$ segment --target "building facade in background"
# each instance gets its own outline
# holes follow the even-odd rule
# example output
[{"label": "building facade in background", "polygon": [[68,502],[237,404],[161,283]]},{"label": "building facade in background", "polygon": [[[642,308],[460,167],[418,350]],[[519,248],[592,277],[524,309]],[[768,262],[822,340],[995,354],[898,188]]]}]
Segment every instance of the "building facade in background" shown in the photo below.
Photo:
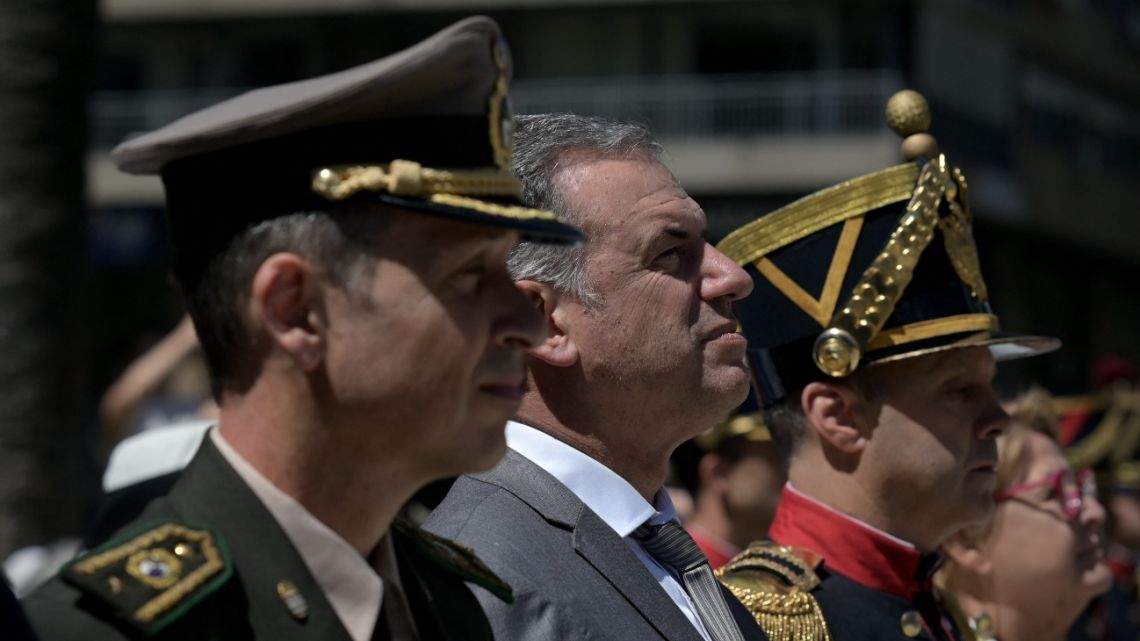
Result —
[{"label": "building facade in background", "polygon": [[929,97],[935,117],[932,130],[954,163],[966,167],[990,286],[1005,307],[996,311],[1010,324],[1063,338],[1067,346],[1055,356],[1009,367],[1010,382],[1031,376],[1061,393],[1084,387],[1088,362],[1109,351],[1140,360],[1140,209],[1131,195],[1140,187],[1140,5],[1126,0],[750,1],[346,0],[103,0],[104,23],[89,170],[94,266],[100,285],[132,313],[97,324],[103,367],[95,381],[111,377],[132,337],[145,328],[172,324],[176,311],[165,286],[160,184],[118,174],[110,167],[105,151],[132,132],[146,131],[245,88],[325,73],[381,56],[411,43],[464,15],[483,12],[497,19],[512,44],[517,67],[513,90],[516,112],[566,111],[640,120],[653,126],[668,150],[667,162],[708,213],[713,240],[744,222],[823,186],[900,161],[896,139],[883,124],[883,106],[892,92],[910,85]]}]

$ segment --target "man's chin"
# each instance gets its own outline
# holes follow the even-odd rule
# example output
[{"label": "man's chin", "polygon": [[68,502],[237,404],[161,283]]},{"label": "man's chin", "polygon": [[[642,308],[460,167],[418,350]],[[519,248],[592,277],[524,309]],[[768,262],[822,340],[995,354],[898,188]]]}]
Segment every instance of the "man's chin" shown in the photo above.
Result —
[{"label": "man's chin", "polygon": [[967,500],[963,501],[962,508],[962,527],[970,527],[984,525],[992,518],[996,505],[993,499],[992,491],[983,493],[974,495]]},{"label": "man's chin", "polygon": [[480,434],[486,434],[486,438],[478,442],[472,442],[459,454],[458,465],[461,469],[457,470],[456,474],[464,474],[484,472],[494,467],[506,455],[507,447],[505,437],[505,426],[507,418],[500,422],[496,422],[498,432],[493,432],[493,427],[488,424],[484,424],[477,427],[473,426],[469,429],[478,430]]},{"label": "man's chin", "polygon": [[728,406],[726,411],[731,411],[744,402],[748,395],[751,383],[751,372],[744,364],[736,365],[724,366],[718,374],[717,379],[714,383],[713,390],[724,399],[724,403]]}]

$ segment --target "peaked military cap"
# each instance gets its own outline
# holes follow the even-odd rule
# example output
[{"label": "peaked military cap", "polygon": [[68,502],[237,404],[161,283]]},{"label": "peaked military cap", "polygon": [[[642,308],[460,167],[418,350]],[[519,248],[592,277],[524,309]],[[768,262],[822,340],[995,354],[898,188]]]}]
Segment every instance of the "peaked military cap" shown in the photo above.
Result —
[{"label": "peaked military cap", "polygon": [[770,429],[766,424],[754,393],[749,393],[744,402],[739,406],[725,419],[692,439],[698,447],[705,451],[713,451],[730,439],[741,437],[745,440],[755,442],[768,442],[772,440]]},{"label": "peaked military cap", "polygon": [[745,268],[755,282],[752,294],[735,306],[747,339],[756,392],[763,406],[769,406],[807,382],[845,377],[862,367],[960,347],[987,346],[999,361],[1051,351],[1059,346],[1057,339],[1002,333],[990,303],[974,243],[966,177],[951,165],[928,132],[931,118],[926,100],[914,90],[893,95],[887,106],[887,122],[904,139],[902,150],[907,162],[821,190],[732,231],[717,247]]},{"label": "peaked military cap", "polygon": [[158,130],[126,141],[111,153],[118,168],[132,174],[161,174],[165,187],[177,276],[191,280],[240,232],[261,221],[301,211],[318,210],[332,202],[361,198],[456,219],[520,230],[525,239],[548,243],[575,243],[582,234],[550,212],[520,206],[520,184],[511,172],[512,120],[507,91],[512,71],[510,54],[495,22],[485,17],[473,17],[454,24],[417,45],[370,63],[316,78],[254,90],[189,115]]}]

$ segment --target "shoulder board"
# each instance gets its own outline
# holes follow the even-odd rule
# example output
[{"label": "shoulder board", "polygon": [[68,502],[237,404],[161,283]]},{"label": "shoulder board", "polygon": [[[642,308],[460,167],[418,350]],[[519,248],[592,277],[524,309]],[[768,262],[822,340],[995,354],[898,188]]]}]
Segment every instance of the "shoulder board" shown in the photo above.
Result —
[{"label": "shoulder board", "polygon": [[815,596],[810,592],[821,583],[815,571],[821,559],[811,551],[779,545],[770,541],[759,541],[752,544],[717,571],[718,578],[745,606],[772,641],[830,641],[831,637]]},{"label": "shoulder board", "polygon": [[228,550],[220,534],[211,529],[169,521],[154,522],[85,553],[63,566],[60,573],[62,579],[108,608],[116,617],[151,636],[176,620],[225,583],[233,574]]},{"label": "shoulder board", "polygon": [[398,519],[393,522],[393,531],[407,540],[426,558],[463,579],[479,585],[507,603],[513,603],[512,587],[492,571],[478,558],[470,547],[427,531],[403,519]]}]

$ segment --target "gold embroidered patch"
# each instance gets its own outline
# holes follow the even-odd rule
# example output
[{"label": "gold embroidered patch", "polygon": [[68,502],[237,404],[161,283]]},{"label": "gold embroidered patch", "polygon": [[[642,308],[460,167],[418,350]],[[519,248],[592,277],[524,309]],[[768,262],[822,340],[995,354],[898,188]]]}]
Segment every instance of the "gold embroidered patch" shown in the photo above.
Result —
[{"label": "gold embroidered patch", "polygon": [[214,532],[177,523],[165,522],[91,551],[65,566],[61,573],[63,579],[107,605],[119,616],[137,627],[153,632],[176,618],[174,611],[183,611],[224,583],[232,573],[224,544]]},{"label": "gold embroidered patch", "polygon": [[719,580],[743,603],[772,641],[830,641],[831,637],[818,604],[811,590],[818,586],[819,580],[814,570],[819,562],[819,558],[807,551],[765,541],[755,542],[717,571]]},{"label": "gold embroidered patch", "polygon": [[149,587],[157,589],[165,589],[177,583],[182,571],[182,565],[177,556],[162,548],[154,548],[140,551],[131,555],[126,564],[126,569],[129,574]]},{"label": "gold embroidered patch", "polygon": [[513,602],[513,592],[511,587],[494,573],[478,558],[470,547],[434,534],[403,520],[398,520],[393,523],[393,528],[397,530],[413,543],[422,553],[436,563],[458,575],[485,588],[507,603]]}]

